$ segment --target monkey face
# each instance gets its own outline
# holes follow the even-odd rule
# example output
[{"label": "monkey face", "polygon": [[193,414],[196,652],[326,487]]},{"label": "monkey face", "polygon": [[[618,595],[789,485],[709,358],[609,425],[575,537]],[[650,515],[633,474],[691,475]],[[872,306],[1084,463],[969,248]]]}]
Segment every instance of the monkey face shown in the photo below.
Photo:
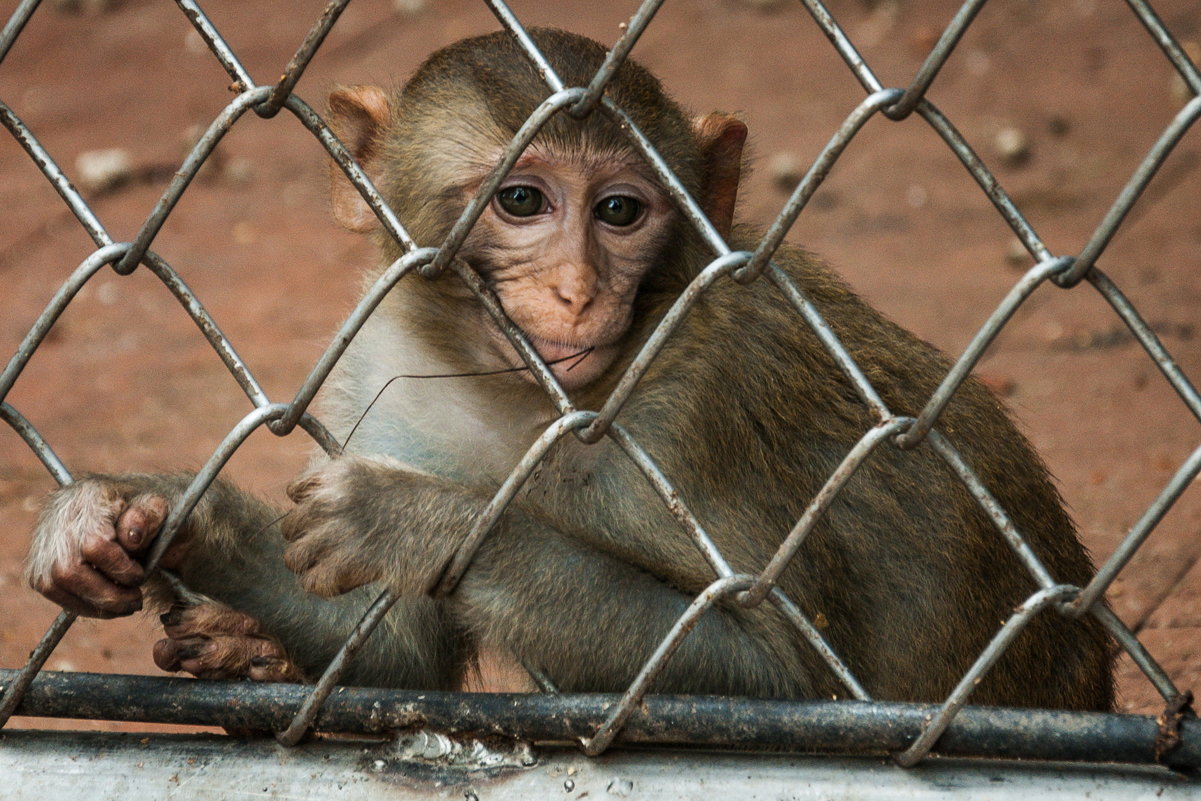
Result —
[{"label": "monkey face", "polygon": [[[467,241],[461,254],[490,281],[510,318],[519,325],[566,389],[578,388],[595,380],[611,365],[631,322],[634,296],[645,275],[658,258],[672,226],[674,210],[657,183],[647,177],[648,172],[632,154],[556,153],[553,149],[533,147],[516,163]],[[491,342],[508,364],[521,366],[520,357],[498,330]]]}]

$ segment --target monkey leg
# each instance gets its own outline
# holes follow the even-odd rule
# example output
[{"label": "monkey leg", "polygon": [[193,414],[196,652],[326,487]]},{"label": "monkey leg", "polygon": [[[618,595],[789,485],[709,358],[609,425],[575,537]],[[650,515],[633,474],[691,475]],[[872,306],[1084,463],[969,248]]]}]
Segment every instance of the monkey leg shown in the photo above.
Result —
[{"label": "monkey leg", "polygon": [[222,604],[213,602],[190,606],[176,606],[161,616],[166,638],[155,644],[153,654],[156,665],[166,671],[182,670],[202,678],[237,679],[247,678],[258,681],[277,682],[305,682],[306,676],[289,657],[280,641],[265,630],[259,620]]}]

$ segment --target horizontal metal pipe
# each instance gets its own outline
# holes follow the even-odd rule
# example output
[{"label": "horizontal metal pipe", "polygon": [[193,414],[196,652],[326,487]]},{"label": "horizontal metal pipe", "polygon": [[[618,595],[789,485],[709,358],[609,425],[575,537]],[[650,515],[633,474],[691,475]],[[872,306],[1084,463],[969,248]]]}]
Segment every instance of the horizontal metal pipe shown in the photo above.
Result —
[{"label": "horizontal metal pipe", "polygon": [[[622,729],[619,742],[882,755],[908,747],[937,709],[937,705],[848,701],[779,701],[700,696],[647,696]],[[34,682],[16,713],[36,717],[83,718],[177,724],[225,726],[238,729],[283,730],[312,689],[306,685],[210,681],[176,678],[44,671]],[[314,728],[319,731],[382,735],[413,727],[477,734],[505,735],[535,741],[575,741],[594,734],[620,696],[613,694],[483,694],[405,691],[341,687],[325,701]],[[1122,763],[1154,763],[1158,726],[1150,716],[966,706],[955,718],[933,748],[940,755]],[[1179,725],[1180,742],[1158,761],[1174,769],[1201,769],[1201,723],[1189,717]],[[0,669],[0,683],[7,684],[18,672]]]}]

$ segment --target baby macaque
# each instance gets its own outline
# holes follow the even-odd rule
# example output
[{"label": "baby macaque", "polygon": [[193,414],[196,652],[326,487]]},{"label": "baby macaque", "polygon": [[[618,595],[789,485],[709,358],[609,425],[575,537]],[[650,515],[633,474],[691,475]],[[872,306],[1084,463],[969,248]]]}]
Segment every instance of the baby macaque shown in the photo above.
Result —
[{"label": "baby macaque", "polygon": [[[356,661],[347,681],[407,688],[459,688],[479,652],[503,654],[546,675],[563,691],[623,691],[690,601],[715,579],[714,571],[630,458],[609,437],[589,446],[571,435],[561,439],[488,535],[453,593],[436,600],[430,594],[482,509],[556,412],[517,352],[463,281],[449,271],[434,281],[410,274],[391,291],[350,346],[325,390],[320,418],[347,444],[345,456],[319,460],[288,489],[295,506],[283,514],[223,482],[208,491],[162,559],[189,587],[222,603],[169,611],[158,663],[202,675],[290,679],[319,672],[382,585],[403,596]],[[737,572],[758,573],[848,451],[878,420],[780,290],[766,279],[745,286],[723,277],[704,294],[646,373],[616,420],[653,458]],[[457,255],[481,276],[579,409],[598,409],[674,300],[714,256],[616,124],[601,112],[580,119],[558,114],[535,138],[501,184]],[[928,445],[905,450],[884,442],[851,478],[779,580],[874,698],[933,701],[945,696],[1036,583],[958,479]],[[509,33],[459,41],[433,55],[398,94],[365,85],[335,90],[327,118],[420,246],[439,245],[526,118],[549,94],[544,82]],[[133,613],[148,591],[156,605],[171,606],[170,592],[138,562],[189,476],[117,475],[86,478],[53,494],[38,525],[27,571],[33,587],[70,610],[101,617]],[[656,680],[654,691],[790,698],[845,696],[846,690],[773,603],[748,608],[727,597],[703,616]],[[986,388],[968,380],[936,424],[999,500],[1057,582],[1084,585],[1091,565],[1043,465]],[[753,249],[758,232],[733,220],[747,127],[729,114],[689,117],[644,68],[627,61],[606,91],[650,139],[734,250]],[[1092,616],[1068,620],[1051,609],[1037,617],[976,688],[973,703],[1108,710],[1113,695],[1106,634]],[[894,414],[916,415],[949,368],[943,355],[870,308],[812,256],[786,245],[772,259],[812,300]],[[602,45],[559,30],[537,30],[531,35],[567,86],[586,85],[604,59]],[[385,267],[403,253],[353,187],[335,170],[332,208],[341,225],[374,235]]]}]

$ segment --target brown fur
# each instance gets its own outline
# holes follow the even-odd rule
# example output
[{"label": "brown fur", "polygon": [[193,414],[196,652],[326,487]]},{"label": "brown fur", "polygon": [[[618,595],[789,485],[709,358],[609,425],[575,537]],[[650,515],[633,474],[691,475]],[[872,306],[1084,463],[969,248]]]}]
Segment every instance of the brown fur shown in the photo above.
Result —
[{"label": "brown fur", "polygon": [[[499,483],[554,414],[542,392],[522,375],[509,374],[402,384],[379,400],[349,444],[350,455],[316,465],[289,490],[297,505],[282,522],[286,551],[269,522],[274,512],[224,484],[215,488],[183,534],[179,571],[190,586],[262,621],[252,636],[273,635],[306,673],[323,664],[374,588],[342,594],[367,582],[385,583],[405,596],[356,664],[355,681],[410,687],[455,687],[479,649],[498,650],[545,673],[565,691],[623,690],[690,600],[716,576],[629,458],[609,439],[587,447],[571,436],[560,441],[489,535],[454,593],[439,602],[426,597]],[[784,295],[765,278],[747,287],[722,279],[702,297],[640,383],[616,421],[647,450],[738,572],[758,572],[852,445],[877,421]],[[937,701],[946,695],[1012,611],[1038,587],[961,483],[927,445],[904,451],[884,442],[850,480],[779,581],[875,698]],[[455,44],[433,55],[397,97],[364,87],[336,91],[330,118],[420,245],[438,245],[507,142],[548,91],[508,35],[496,34]],[[419,364],[484,372],[497,365],[491,324],[458,280],[408,277],[394,290],[348,351],[326,401],[332,429],[346,436],[384,381]],[[771,603],[748,609],[727,598],[700,621],[658,679],[655,690],[777,697],[846,696],[825,665]],[[1057,581],[1083,585],[1092,570],[1045,469],[988,390],[971,380],[960,389],[937,424],[995,495]],[[645,132],[736,248],[752,248],[757,233],[731,224],[746,127],[724,114],[691,121],[644,69],[627,62],[607,92]],[[1048,609],[1036,619],[977,688],[972,702],[1108,710],[1113,699],[1106,634],[1092,617],[1071,621]],[[813,257],[787,246],[773,260],[813,300],[894,414],[916,415],[948,369],[945,357],[869,308]],[[571,393],[578,408],[598,408],[679,293],[713,258],[695,233],[667,210],[665,233],[647,237],[636,299],[614,290],[608,320],[623,332],[613,367]],[[531,261],[533,275],[506,281],[508,222],[488,211],[460,254],[489,280],[508,312],[535,336],[546,319],[528,316],[556,278]],[[582,121],[558,116],[531,147],[574,187],[572,159],[624,165],[634,153],[614,124],[596,114]],[[561,31],[533,32],[567,85],[586,84],[605,55],[600,45]],[[334,180],[337,218],[358,231],[376,227],[355,194]],[[182,481],[142,476],[118,481],[172,500]],[[71,571],[66,582],[32,576],[42,588],[66,596],[84,580]],[[73,535],[41,529],[46,553],[59,553]],[[400,255],[396,245],[380,234],[382,264]],[[620,237],[598,251],[600,258],[624,257]],[[246,637],[245,620],[215,616]]]}]

